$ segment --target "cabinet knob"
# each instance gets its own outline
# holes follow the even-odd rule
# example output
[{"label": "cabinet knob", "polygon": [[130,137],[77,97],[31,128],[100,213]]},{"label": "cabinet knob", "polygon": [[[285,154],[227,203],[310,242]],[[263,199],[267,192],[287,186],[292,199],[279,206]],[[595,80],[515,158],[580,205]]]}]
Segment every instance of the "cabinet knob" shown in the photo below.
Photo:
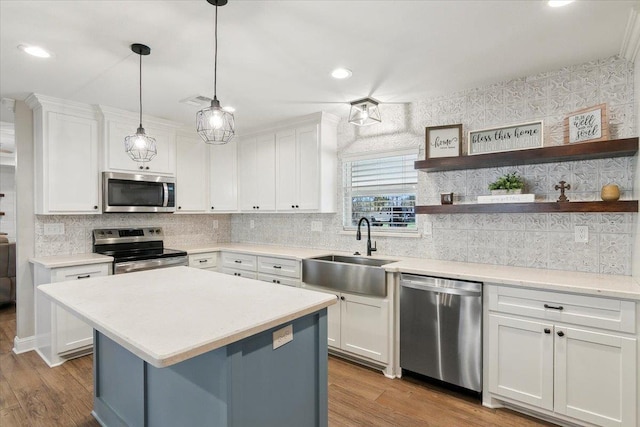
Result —
[{"label": "cabinet knob", "polygon": [[98,206],[96,205],[94,205],[93,209],[96,210],[98,209]]},{"label": "cabinet knob", "polygon": [[558,336],[563,337],[565,335],[564,332],[560,331],[558,331],[557,334]]},{"label": "cabinet knob", "polygon": [[261,207],[258,206],[255,208],[259,209]]},{"label": "cabinet knob", "polygon": [[181,206],[178,206],[178,209],[181,209]]},{"label": "cabinet knob", "polygon": [[551,332],[552,331],[548,328],[545,328],[544,331],[545,334],[550,334]]},{"label": "cabinet knob", "polygon": [[339,298],[344,301],[346,299],[344,298],[346,297],[342,296]]},{"label": "cabinet knob", "polygon": [[145,168],[143,166],[139,166],[139,169],[142,170]]},{"label": "cabinet knob", "polygon": [[295,205],[295,208],[299,208],[299,205]]},{"label": "cabinet knob", "polygon": [[146,166],[145,169],[148,170],[150,169],[149,166]]},{"label": "cabinet knob", "polygon": [[211,206],[211,210],[214,210],[214,208],[215,207]]},{"label": "cabinet knob", "polygon": [[291,208],[295,208],[295,206],[293,205],[291,205]]}]

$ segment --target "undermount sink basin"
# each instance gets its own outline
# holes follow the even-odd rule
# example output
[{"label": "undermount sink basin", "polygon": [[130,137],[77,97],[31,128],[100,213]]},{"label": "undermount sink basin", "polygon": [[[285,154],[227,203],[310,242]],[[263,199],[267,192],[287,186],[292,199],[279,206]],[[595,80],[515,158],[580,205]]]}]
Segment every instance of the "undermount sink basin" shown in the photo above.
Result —
[{"label": "undermount sink basin", "polygon": [[340,291],[376,296],[386,296],[386,274],[382,266],[396,261],[355,256],[330,255],[302,260],[302,278],[304,283],[333,289]]}]

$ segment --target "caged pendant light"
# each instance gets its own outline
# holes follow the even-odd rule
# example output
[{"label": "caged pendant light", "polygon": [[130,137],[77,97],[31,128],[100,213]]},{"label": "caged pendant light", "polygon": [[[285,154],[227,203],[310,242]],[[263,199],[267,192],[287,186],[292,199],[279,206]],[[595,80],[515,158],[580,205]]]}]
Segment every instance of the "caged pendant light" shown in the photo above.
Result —
[{"label": "caged pendant light", "polygon": [[139,107],[140,123],[136,133],[126,137],[124,142],[126,151],[132,160],[139,162],[150,162],[157,154],[156,139],[146,134],[142,124],[142,57],[150,54],[150,48],[143,44],[136,43],[131,45],[131,49],[134,53],[138,54],[140,59],[139,66]]},{"label": "caged pendant light", "polygon": [[214,60],[214,95],[210,107],[197,111],[196,118],[197,131],[206,144],[224,144],[230,141],[233,137],[235,133],[235,124],[233,114],[222,109],[216,95],[217,61],[217,18],[218,6],[223,6],[227,4],[227,0],[205,0],[209,3],[215,6],[215,16],[214,39],[215,43]]},{"label": "caged pendant light", "polygon": [[379,108],[378,106],[379,102],[372,98],[366,98],[351,102],[351,107],[349,117],[349,123],[359,126],[366,126],[381,122],[381,118]]}]

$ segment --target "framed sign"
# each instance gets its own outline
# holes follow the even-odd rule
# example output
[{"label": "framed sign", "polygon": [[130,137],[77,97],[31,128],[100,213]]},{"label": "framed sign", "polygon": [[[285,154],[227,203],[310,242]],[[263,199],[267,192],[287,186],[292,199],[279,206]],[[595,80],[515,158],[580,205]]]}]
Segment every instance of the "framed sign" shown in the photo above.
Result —
[{"label": "framed sign", "polygon": [[543,121],[534,122],[469,132],[468,143],[468,154],[471,155],[527,149],[543,147]]},{"label": "framed sign", "polygon": [[461,155],[461,151],[462,145],[461,141],[462,133],[462,124],[453,124],[455,125],[450,125],[430,127],[426,127],[425,133],[426,141],[426,158],[457,157]]},{"label": "framed sign", "polygon": [[609,138],[608,122],[606,108],[606,104],[602,104],[580,110],[570,114],[564,121],[564,143],[590,142],[608,140]]}]

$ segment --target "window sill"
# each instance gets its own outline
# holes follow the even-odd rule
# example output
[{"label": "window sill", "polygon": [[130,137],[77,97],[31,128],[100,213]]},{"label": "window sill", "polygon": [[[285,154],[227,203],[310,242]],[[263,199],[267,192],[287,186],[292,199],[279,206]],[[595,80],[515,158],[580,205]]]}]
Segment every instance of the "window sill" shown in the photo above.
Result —
[{"label": "window sill", "polygon": [[[418,231],[404,232],[393,232],[375,231],[372,229],[371,233],[371,237],[377,237],[408,238],[420,238],[423,236]],[[338,232],[339,235],[343,235],[356,236],[356,230],[344,230],[344,229]],[[360,230],[366,239],[366,228],[365,230]]]}]

